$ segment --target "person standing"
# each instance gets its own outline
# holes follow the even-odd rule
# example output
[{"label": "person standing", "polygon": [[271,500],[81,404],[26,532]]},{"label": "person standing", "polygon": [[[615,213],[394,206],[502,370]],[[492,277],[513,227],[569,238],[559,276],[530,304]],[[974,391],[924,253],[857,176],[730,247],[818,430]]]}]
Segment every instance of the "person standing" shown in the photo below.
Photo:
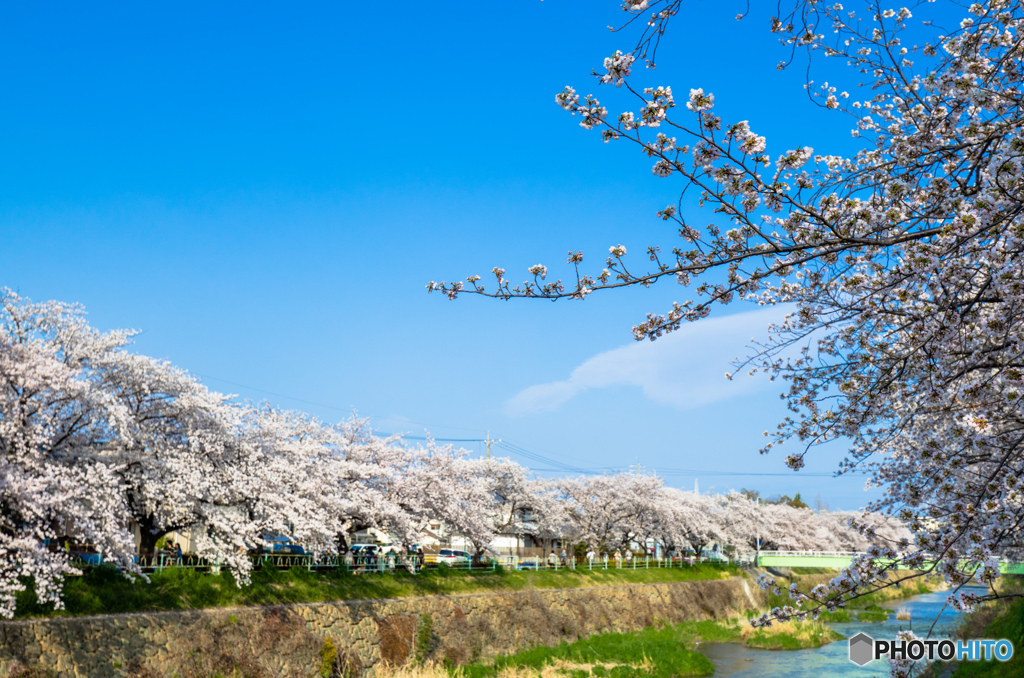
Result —
[{"label": "person standing", "polygon": [[622,555],[618,549],[614,552],[614,556],[616,567],[616,569],[621,569]]},{"label": "person standing", "polygon": [[595,556],[596,554],[592,548],[587,552],[586,556],[588,563],[588,569],[592,569]]},{"label": "person standing", "polygon": [[628,568],[632,565],[633,554],[631,549],[626,548],[625,553],[626,567]]},{"label": "person standing", "polygon": [[557,567],[558,559],[556,552],[552,549],[548,557],[548,564],[549,568],[554,569]]}]

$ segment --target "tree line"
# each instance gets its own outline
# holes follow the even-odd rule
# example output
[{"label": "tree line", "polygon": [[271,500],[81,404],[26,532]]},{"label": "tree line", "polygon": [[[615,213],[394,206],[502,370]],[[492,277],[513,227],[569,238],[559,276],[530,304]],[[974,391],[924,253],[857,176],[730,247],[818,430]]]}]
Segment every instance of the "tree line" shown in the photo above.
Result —
[{"label": "tree line", "polygon": [[101,332],[89,325],[80,306],[56,302],[35,303],[9,291],[0,292],[0,615],[13,615],[16,594],[30,577],[40,601],[60,606],[62,578],[77,572],[67,552],[53,546],[69,536],[89,544],[128,575],[142,574],[135,556],[153,553],[159,539],[170,532],[188,530],[196,554],[221,561],[244,584],[252,567],[249,550],[268,544],[267,536],[288,535],[315,555],[343,552],[353,533],[374,526],[406,544],[415,543],[425,522],[438,519],[482,554],[497,533],[606,548],[652,543],[666,549],[702,551],[712,543],[753,549],[758,534],[762,545],[796,549],[861,550],[874,540],[899,541],[903,528],[876,515],[855,528],[852,514],[808,511],[785,503],[763,504],[745,494],[697,494],[668,487],[657,476],[625,474],[543,479],[508,458],[471,458],[466,451],[434,443],[412,444],[398,436],[376,436],[365,421],[354,416],[334,425],[302,413],[242,402],[211,390],[184,369],[128,350],[132,331]]}]

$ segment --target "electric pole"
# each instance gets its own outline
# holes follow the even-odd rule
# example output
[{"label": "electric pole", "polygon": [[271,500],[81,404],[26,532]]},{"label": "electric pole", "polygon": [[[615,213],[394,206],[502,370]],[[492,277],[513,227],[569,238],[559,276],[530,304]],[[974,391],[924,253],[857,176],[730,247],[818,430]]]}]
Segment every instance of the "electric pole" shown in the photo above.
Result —
[{"label": "electric pole", "polygon": [[491,445],[494,443],[501,443],[500,439],[495,441],[495,440],[490,439],[490,434],[488,430],[487,435],[485,440],[486,448],[486,458],[489,459],[491,458]]}]

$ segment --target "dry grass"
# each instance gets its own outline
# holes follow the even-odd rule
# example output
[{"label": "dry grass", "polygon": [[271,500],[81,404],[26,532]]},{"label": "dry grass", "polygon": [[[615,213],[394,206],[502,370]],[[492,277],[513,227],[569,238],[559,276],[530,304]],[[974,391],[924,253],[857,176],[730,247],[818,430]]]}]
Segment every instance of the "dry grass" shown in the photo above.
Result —
[{"label": "dry grass", "polygon": [[897,608],[895,618],[900,621],[907,621],[911,620],[911,613],[909,608],[905,607]]},{"label": "dry grass", "polygon": [[743,626],[740,631],[740,636],[747,646],[768,649],[800,649],[810,647],[818,647],[843,637],[820,621],[808,621],[798,622],[792,621],[784,623],[778,623],[771,626],[756,629],[748,625]]},{"label": "dry grass", "polygon": [[458,677],[462,675],[462,671],[457,668],[450,672],[439,664],[431,663],[421,665],[411,665],[398,666],[384,665],[375,667],[374,675],[380,678],[448,678],[451,676]]},{"label": "dry grass", "polygon": [[[607,672],[624,664],[610,663],[581,663],[558,659],[541,668],[531,667],[504,667],[498,671],[497,678],[565,678],[566,674],[581,670],[592,676],[593,669],[599,666]],[[389,666],[377,667],[374,674],[379,678],[460,678],[466,675],[460,668],[446,669],[438,663],[430,663],[423,665]],[[627,665],[635,670],[647,673],[653,673],[655,668],[653,661],[644,655],[641,660]]]},{"label": "dry grass", "polygon": [[[504,667],[497,674],[497,678],[565,678],[566,674],[570,674],[575,671],[582,670],[586,671],[589,676],[597,664],[579,663],[563,660],[556,660],[551,664],[541,668],[531,667]],[[606,670],[619,665],[614,663],[609,665],[602,665]],[[644,668],[650,669],[649,665]]]}]

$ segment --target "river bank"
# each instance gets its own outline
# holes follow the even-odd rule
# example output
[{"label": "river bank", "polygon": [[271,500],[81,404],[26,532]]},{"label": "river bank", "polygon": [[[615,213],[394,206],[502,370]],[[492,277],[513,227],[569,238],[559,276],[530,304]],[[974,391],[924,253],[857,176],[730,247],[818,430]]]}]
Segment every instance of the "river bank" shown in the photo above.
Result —
[{"label": "river bank", "polygon": [[[542,671],[560,662],[574,663],[573,678],[601,674],[604,664],[587,664],[614,646],[618,654],[609,670],[644,671],[648,675],[663,663],[673,675],[706,675],[710,665],[703,654],[706,647],[725,641],[752,647],[787,649],[823,646],[836,638],[827,627],[782,625],[767,631],[753,631],[745,621],[762,610],[788,601],[764,593],[746,576],[727,579],[594,586],[319,603],[38,619],[0,623],[0,676],[24,669],[38,670],[40,675],[208,678],[215,675],[251,678],[307,678],[312,674],[361,676],[380,675],[383,666],[444,665],[488,675],[503,660],[508,671],[516,664],[500,658],[536,651],[532,663]],[[597,574],[602,577],[645,576],[639,573]],[[674,655],[660,654],[659,645],[669,646]],[[580,583],[595,575],[575,575]],[[679,656],[681,647],[691,653],[688,658]],[[804,587],[815,583],[801,578]]]},{"label": "river bank", "polygon": [[[781,624],[754,630],[748,620],[757,610],[729,618],[686,622],[622,634],[604,634],[553,647],[538,647],[461,667],[429,667],[422,669],[420,675],[440,677],[449,675],[473,678],[544,676],[568,676],[583,678],[591,676],[640,677],[698,676],[723,675],[721,664],[743,666],[770,657],[791,669],[793,664],[805,661],[802,651],[822,648],[856,633],[861,628],[880,626],[896,616],[896,612],[881,607],[879,603],[905,603],[910,599],[944,588],[939,580],[922,578],[915,572],[900,573],[901,587],[882,590],[856,600],[849,608],[823,615],[830,622],[814,621]],[[775,572],[782,589],[795,581],[804,590],[832,577],[836,573],[817,573],[809,575]],[[768,594],[765,609],[789,603],[788,595]],[[827,653],[845,656],[846,643],[838,643]],[[919,605],[907,604],[909,615]],[[765,675],[759,666],[751,675]],[[407,668],[395,675],[406,676]],[[784,650],[788,652],[767,652],[763,650]]]},{"label": "river bank", "polygon": [[252,573],[251,583],[240,588],[231,573],[210,574],[186,568],[172,568],[150,574],[148,582],[138,577],[131,581],[112,567],[88,567],[82,575],[65,579],[63,610],[37,602],[32,581],[26,581],[26,590],[17,592],[16,619],[74,617],[141,612],[162,612],[222,608],[283,605],[359,600],[377,600],[427,596],[631,585],[726,579],[741,575],[737,566],[705,563],[667,568],[575,569],[520,571],[499,568],[467,571],[442,567],[426,569],[413,574],[401,569],[391,572],[363,574],[342,570],[311,571],[303,568],[280,569],[266,566]]},{"label": "river bank", "polygon": [[674,623],[732,617],[765,605],[765,596],[747,577],[726,579],[467,594],[254,607],[35,619],[0,623],[0,676],[25,668],[62,676],[113,678],[170,676],[205,678],[216,675],[252,678],[307,678],[326,665],[326,675],[370,676],[377,666],[432,661],[460,665],[534,646],[552,646],[605,633],[623,633]]},{"label": "river bank", "polygon": [[[921,678],[996,678],[1024,676],[1024,597],[1011,597],[1006,599],[986,603],[973,612],[962,616],[954,634],[957,639],[1006,639],[1011,641],[1015,649],[1014,656],[1007,662],[996,661],[952,663],[936,662]],[[1019,596],[1024,595],[1024,577],[1008,575],[997,580],[997,589],[1001,595]]]}]

